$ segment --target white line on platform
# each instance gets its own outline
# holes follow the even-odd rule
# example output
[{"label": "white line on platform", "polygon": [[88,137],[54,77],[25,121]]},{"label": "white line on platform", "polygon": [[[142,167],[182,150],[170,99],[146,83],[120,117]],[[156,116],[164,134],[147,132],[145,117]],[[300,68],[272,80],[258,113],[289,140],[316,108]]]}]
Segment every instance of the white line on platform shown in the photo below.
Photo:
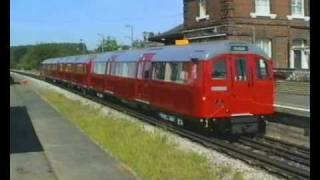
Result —
[{"label": "white line on platform", "polygon": [[284,108],[296,110],[310,112],[310,109],[302,108],[295,107],[291,106],[282,105],[274,104],[274,106]]}]

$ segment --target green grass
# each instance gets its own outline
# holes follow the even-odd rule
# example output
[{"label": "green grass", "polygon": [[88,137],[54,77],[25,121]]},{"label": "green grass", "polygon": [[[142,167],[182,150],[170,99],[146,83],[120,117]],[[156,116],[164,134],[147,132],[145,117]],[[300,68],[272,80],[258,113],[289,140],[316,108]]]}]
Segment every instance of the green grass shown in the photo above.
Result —
[{"label": "green grass", "polygon": [[209,165],[209,161],[205,157],[193,152],[184,151],[176,147],[178,146],[167,139],[169,138],[163,134],[146,132],[143,128],[141,124],[136,123],[119,118],[104,116],[97,110],[82,104],[78,101],[71,100],[60,94],[49,91],[43,91],[39,93],[52,105],[55,106],[62,115],[84,131],[89,136],[110,152],[117,158],[136,172],[142,179],[157,179],[190,180],[219,179],[226,175],[230,176],[234,179],[242,179],[242,173],[232,173],[231,167],[218,167],[214,168]]}]

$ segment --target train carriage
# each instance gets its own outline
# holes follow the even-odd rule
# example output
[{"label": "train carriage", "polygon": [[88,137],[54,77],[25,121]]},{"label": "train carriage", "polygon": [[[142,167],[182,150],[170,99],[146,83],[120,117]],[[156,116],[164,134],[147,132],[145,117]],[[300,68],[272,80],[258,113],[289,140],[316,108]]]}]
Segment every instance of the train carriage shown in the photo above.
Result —
[{"label": "train carriage", "polygon": [[77,58],[73,64],[72,82],[79,88],[85,89],[83,88],[88,88],[89,84],[90,84],[89,79],[90,81],[90,73],[92,66],[92,62],[93,60],[96,56],[96,54],[92,54],[88,55],[82,55]]},{"label": "train carriage", "polygon": [[[225,132],[230,132],[234,134],[253,133],[264,131],[265,127],[263,116],[270,115],[274,112],[273,104],[274,100],[274,81],[272,69],[272,62],[261,49],[252,44],[224,40],[207,43],[195,44],[184,46],[169,46],[129,51],[111,52],[98,55],[92,62],[91,71],[86,74],[90,88],[100,94],[110,94],[118,98],[146,106],[159,112],[159,116],[164,119],[182,125],[190,122]],[[61,77],[65,79],[66,75]]]},{"label": "train carriage", "polygon": [[92,61],[92,66],[90,74],[90,89],[92,89],[99,92],[99,93],[103,93],[104,92],[104,88],[106,81],[107,77],[106,74],[107,62],[111,56],[113,54],[109,52],[106,53],[103,53],[96,56]]}]

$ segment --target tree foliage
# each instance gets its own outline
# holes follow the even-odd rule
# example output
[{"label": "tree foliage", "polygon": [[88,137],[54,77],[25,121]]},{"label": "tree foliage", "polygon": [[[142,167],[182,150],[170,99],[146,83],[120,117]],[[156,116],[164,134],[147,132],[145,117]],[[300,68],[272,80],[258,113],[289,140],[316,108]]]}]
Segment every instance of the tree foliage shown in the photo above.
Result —
[{"label": "tree foliage", "polygon": [[109,36],[108,35],[106,39],[104,39],[103,45],[103,49],[102,46],[102,42],[95,51],[98,52],[100,52],[105,51],[103,52],[110,51],[115,51],[119,49],[120,47],[120,46],[117,41]]},{"label": "tree foliage", "polygon": [[31,70],[29,69],[37,69],[39,68],[42,61],[49,58],[59,57],[64,56],[75,55],[79,54],[88,53],[88,51],[85,45],[86,44],[74,43],[48,43],[46,44],[33,45],[19,46],[14,46],[10,48],[10,67],[12,68],[25,69]]}]

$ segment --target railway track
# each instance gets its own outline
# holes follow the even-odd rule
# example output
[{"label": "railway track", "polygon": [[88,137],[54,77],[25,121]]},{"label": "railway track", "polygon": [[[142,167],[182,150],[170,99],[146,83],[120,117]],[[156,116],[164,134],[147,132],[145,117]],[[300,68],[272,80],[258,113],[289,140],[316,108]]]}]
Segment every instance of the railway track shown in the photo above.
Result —
[{"label": "railway track", "polygon": [[[165,127],[165,129],[187,138],[195,142],[199,143],[208,148],[213,149],[233,157],[244,161],[250,164],[264,169],[275,174],[291,179],[310,179],[310,152],[308,148],[280,141],[264,136],[248,137],[244,136],[230,139],[226,137],[222,139],[214,136],[207,136],[180,127],[169,125],[155,117],[138,111],[129,107],[111,102],[95,96],[85,95],[78,91],[64,86],[58,86],[67,90],[87,98],[96,102],[107,106],[137,118],[152,125],[160,127]],[[37,75],[19,72],[14,71],[17,73],[41,80]]]}]

